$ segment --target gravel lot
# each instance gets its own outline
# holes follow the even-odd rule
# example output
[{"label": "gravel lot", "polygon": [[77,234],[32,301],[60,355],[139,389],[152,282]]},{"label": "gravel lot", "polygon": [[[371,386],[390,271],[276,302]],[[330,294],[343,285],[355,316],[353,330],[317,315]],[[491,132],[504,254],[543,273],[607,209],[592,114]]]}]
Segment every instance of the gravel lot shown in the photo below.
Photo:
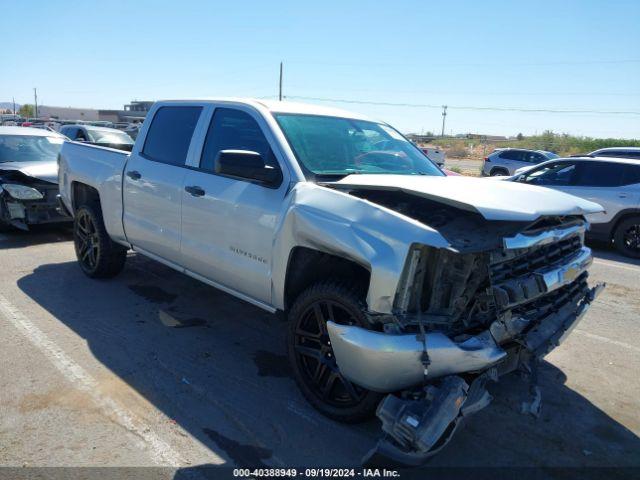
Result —
[{"label": "gravel lot", "polygon": [[466,159],[461,159],[445,158],[445,168],[451,169],[454,168],[459,169],[462,174],[473,176],[480,176],[483,163],[484,162],[480,160]]},{"label": "gravel lot", "polygon": [[[123,274],[110,281],[89,281],[76,265],[69,230],[48,228],[29,233],[0,234],[0,371],[0,466],[141,466],[168,465],[184,468],[205,464],[295,466],[356,465],[373,445],[378,431],[377,420],[354,426],[337,424],[317,414],[302,398],[289,375],[284,346],[285,323],[275,317],[133,253]],[[494,403],[471,419],[449,446],[430,463],[436,466],[640,466],[640,341],[640,262],[626,259],[607,249],[597,249],[591,280],[606,281],[608,286],[570,338],[542,364],[543,407],[540,419],[518,413],[527,385],[517,376],[506,377],[493,387]]]}]

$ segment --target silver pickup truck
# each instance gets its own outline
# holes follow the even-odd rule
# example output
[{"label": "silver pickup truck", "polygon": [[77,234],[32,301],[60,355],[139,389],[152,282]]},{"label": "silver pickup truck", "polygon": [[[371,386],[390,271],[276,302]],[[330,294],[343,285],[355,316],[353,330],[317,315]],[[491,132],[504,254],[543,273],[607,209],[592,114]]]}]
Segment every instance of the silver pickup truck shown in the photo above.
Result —
[{"label": "silver pickup truck", "polygon": [[[484,386],[503,374],[520,369],[535,379],[536,363],[572,330],[601,289],[586,284],[592,252],[584,246],[585,214],[601,211],[601,206],[563,193],[534,186],[461,177],[446,177],[421,151],[389,125],[352,113],[318,106],[249,100],[159,101],[149,112],[131,153],[66,141],[59,156],[59,181],[62,205],[74,219],[74,241],[80,267],[91,278],[115,276],[123,267],[129,248],[288,320],[288,354],[297,384],[308,401],[325,415],[347,423],[362,420],[377,412],[384,433],[368,460],[383,458],[416,466],[443,447],[464,418],[487,405],[491,397]],[[530,406],[535,412],[540,399],[532,397]]]}]

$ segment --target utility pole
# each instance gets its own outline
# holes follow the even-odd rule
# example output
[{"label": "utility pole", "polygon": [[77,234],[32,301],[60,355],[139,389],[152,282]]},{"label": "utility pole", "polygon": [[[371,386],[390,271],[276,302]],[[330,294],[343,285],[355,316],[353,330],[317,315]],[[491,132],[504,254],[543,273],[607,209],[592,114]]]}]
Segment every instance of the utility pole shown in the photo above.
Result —
[{"label": "utility pole", "polygon": [[37,91],[35,87],[34,88],[34,118],[38,118],[38,112],[37,95]]},{"label": "utility pole", "polygon": [[442,106],[443,110],[442,115],[443,119],[442,122],[442,126],[441,137],[444,137],[445,135],[445,122],[447,113],[447,106],[445,105]]},{"label": "utility pole", "polygon": [[283,62],[280,62],[279,79],[279,101],[282,101],[283,78]]}]

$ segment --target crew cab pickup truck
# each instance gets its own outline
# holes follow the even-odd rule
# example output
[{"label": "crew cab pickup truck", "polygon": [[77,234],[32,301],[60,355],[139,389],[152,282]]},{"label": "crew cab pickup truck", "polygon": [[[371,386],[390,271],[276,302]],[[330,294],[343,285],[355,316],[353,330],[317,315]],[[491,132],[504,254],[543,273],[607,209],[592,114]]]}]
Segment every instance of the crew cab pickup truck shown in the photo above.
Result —
[{"label": "crew cab pickup truck", "polygon": [[[534,380],[536,363],[573,329],[603,286],[588,287],[587,280],[592,251],[584,245],[585,215],[602,210],[599,205],[567,194],[531,185],[445,176],[421,151],[390,125],[344,111],[294,103],[228,99],[224,100],[157,102],[149,112],[131,153],[73,142],[64,143],[59,158],[59,183],[63,208],[74,217],[74,239],[79,265],[88,277],[113,277],[123,268],[129,248],[286,319],[289,323],[288,354],[296,382],[305,398],[324,415],[346,422],[360,421],[377,412],[384,433],[367,461],[384,458],[410,465],[420,464],[444,446],[462,419],[490,403],[486,384],[515,369],[529,372]],[[529,403],[535,412],[539,397]]]}]

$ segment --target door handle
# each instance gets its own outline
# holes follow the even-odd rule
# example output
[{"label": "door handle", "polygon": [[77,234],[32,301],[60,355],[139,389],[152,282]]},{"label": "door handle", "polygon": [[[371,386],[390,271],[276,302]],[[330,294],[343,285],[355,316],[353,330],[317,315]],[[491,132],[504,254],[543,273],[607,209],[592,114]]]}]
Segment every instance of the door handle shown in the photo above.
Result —
[{"label": "door handle", "polygon": [[205,190],[198,186],[185,186],[185,191],[195,197],[201,197],[205,195]]},{"label": "door handle", "polygon": [[133,180],[138,180],[141,178],[141,174],[137,171],[133,170],[135,171],[128,171],[127,170],[126,175]]}]

